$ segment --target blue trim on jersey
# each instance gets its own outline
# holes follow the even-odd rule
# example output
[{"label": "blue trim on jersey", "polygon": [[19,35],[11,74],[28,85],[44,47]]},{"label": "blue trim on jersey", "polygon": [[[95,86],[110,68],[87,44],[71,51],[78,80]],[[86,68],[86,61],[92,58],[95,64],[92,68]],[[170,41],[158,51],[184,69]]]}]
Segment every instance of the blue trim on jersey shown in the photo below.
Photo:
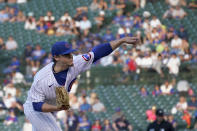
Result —
[{"label": "blue trim on jersey", "polygon": [[113,52],[112,48],[110,44],[111,43],[106,43],[104,44],[100,44],[96,46],[92,49],[92,51],[94,54],[94,61],[92,62],[95,62],[99,59],[103,57],[108,55]]},{"label": "blue trim on jersey", "polygon": [[64,86],[65,84],[68,70],[69,69],[62,71],[58,73],[54,73],[53,71],[53,73],[58,84]]},{"label": "blue trim on jersey", "polygon": [[43,112],[42,111],[42,104],[43,106],[44,102],[32,102],[33,107],[35,111]]},{"label": "blue trim on jersey", "polygon": [[75,82],[76,78],[74,78],[70,83],[68,87],[68,91],[69,93],[71,89],[74,82]]}]

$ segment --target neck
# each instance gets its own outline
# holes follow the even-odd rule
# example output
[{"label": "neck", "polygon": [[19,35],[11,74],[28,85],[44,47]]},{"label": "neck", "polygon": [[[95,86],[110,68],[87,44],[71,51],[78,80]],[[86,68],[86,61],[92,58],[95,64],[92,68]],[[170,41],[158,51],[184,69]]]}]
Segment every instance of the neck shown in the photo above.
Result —
[{"label": "neck", "polygon": [[58,73],[65,70],[69,68],[69,66],[60,64],[61,63],[56,63],[55,65],[54,63],[53,70],[55,73]]}]

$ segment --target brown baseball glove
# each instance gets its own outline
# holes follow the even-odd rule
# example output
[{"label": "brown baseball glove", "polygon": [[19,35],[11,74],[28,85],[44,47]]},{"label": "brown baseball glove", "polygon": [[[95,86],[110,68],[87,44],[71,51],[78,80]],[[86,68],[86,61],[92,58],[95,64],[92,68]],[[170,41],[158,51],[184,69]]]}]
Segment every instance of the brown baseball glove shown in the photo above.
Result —
[{"label": "brown baseball glove", "polygon": [[57,87],[56,90],[56,104],[58,108],[68,110],[70,108],[69,101],[69,94],[68,93],[63,86],[61,87]]}]

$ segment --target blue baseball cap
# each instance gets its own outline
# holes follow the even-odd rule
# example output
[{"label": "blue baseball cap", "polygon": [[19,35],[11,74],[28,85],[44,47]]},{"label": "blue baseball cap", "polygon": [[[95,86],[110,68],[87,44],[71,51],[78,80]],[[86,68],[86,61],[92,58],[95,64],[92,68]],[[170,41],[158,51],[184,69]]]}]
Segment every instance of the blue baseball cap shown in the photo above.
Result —
[{"label": "blue baseball cap", "polygon": [[51,50],[52,56],[58,55],[62,55],[71,53],[77,51],[77,49],[72,49],[70,45],[68,45],[70,44],[64,41],[58,41],[60,42],[56,42],[55,45],[54,43]]}]

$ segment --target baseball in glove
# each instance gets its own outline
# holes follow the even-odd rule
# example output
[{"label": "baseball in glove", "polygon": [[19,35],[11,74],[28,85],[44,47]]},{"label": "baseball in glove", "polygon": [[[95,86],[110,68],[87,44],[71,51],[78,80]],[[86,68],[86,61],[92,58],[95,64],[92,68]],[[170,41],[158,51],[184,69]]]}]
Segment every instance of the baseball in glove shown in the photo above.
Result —
[{"label": "baseball in glove", "polygon": [[61,109],[61,108],[67,110],[70,108],[69,101],[69,97],[68,93],[63,86],[61,87],[57,87],[56,90],[56,103],[57,107]]}]

